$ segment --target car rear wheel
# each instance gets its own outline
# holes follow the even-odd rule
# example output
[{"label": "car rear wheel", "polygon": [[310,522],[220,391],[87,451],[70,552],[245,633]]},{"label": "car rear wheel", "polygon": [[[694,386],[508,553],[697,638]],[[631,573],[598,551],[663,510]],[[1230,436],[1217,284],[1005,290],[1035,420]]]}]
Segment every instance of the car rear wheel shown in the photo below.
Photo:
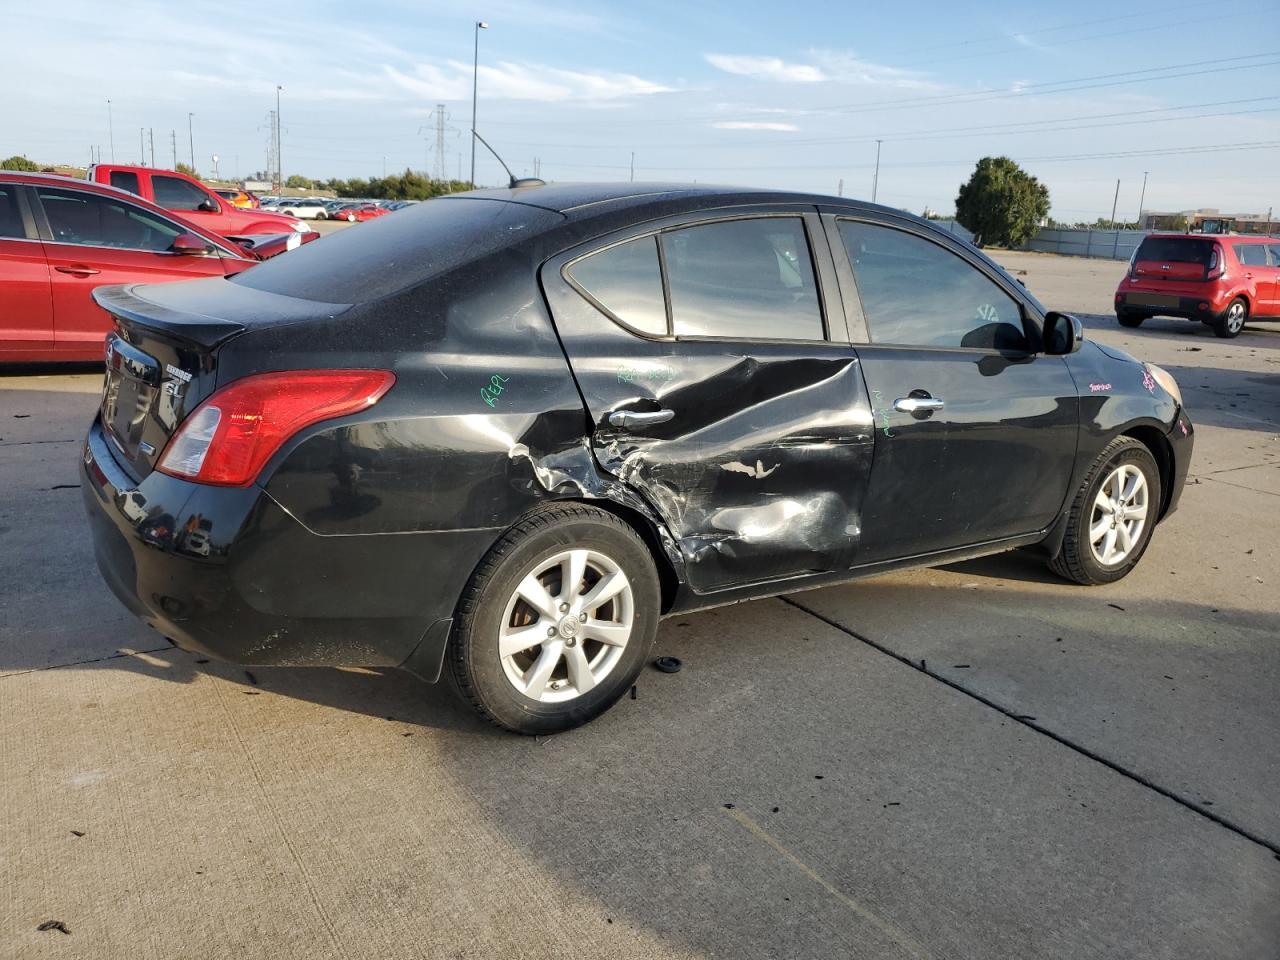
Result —
[{"label": "car rear wheel", "polygon": [[1146,317],[1145,315],[1131,312],[1126,310],[1117,310],[1117,318],[1118,322],[1122,327],[1131,328],[1135,328],[1140,327]]},{"label": "car rear wheel", "polygon": [[455,689],[484,716],[498,725],[521,734],[546,734],[566,730],[590,721],[615,703],[633,683],[651,650],[660,614],[661,595],[657,572],[647,546],[630,526],[608,512],[577,503],[552,507],[529,516],[505,533],[481,563],[460,600],[447,659]]},{"label": "car rear wheel", "polygon": [[1221,338],[1236,338],[1242,330],[1248,315],[1247,305],[1243,299],[1237,298],[1231,302],[1222,316],[1215,319],[1212,324],[1215,335]]},{"label": "car rear wheel", "polygon": [[1068,526],[1060,552],[1049,563],[1050,568],[1062,577],[1086,585],[1109,583],[1123,578],[1138,563],[1150,540],[1162,501],[1159,469],[1150,451],[1137,439],[1121,436],[1110,442],[1102,452],[1079,490],[1068,515]]},{"label": "car rear wheel", "polygon": [[329,215],[323,210],[321,210],[316,213],[315,219],[322,220],[327,220]]},{"label": "car rear wheel", "polygon": [[348,222],[355,222],[356,218],[354,214],[347,214],[345,218]]}]

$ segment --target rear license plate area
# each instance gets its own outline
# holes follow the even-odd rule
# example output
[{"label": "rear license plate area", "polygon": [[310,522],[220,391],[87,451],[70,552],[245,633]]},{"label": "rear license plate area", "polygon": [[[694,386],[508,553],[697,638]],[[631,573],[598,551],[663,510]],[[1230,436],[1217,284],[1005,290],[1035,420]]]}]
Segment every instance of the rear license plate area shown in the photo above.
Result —
[{"label": "rear license plate area", "polygon": [[1180,306],[1180,297],[1170,295],[1148,294],[1142,293],[1140,294],[1130,294],[1128,299],[1131,304],[1147,306],[1170,308],[1176,308]]}]

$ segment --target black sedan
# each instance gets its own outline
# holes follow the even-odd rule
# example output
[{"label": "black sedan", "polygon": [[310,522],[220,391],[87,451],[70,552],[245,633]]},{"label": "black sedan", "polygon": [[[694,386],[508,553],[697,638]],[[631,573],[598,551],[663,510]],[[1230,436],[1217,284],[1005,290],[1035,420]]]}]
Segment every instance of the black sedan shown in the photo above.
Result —
[{"label": "black sedan", "polygon": [[986,256],[920,220],[890,209],[828,197],[722,188],[624,185],[520,186],[435,199],[226,279],[99,289],[96,299],[115,317],[102,408],[83,449],[83,492],[102,575],[125,604],[182,648],[243,663],[396,666],[434,682],[447,670],[466,699],[495,723],[526,734],[561,730],[593,719],[628,689],[648,657],[659,619],[672,613],[1034,545],[1059,575],[1088,585],[1118,580],[1139,561],[1158,522],[1175,508],[1191,458],[1192,432],[1175,381],[1163,370],[1089,341],[1074,317],[1048,311]]}]

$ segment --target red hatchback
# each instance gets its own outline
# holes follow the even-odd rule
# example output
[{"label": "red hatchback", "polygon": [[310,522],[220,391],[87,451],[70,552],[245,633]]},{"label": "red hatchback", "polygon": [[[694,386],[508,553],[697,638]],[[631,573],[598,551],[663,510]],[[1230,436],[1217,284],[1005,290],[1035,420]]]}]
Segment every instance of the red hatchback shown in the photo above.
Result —
[{"label": "red hatchback", "polygon": [[384,207],[371,203],[341,209],[334,215],[335,219],[345,220],[349,222],[365,221],[385,215],[392,212]]},{"label": "red hatchback", "polygon": [[1198,320],[1210,325],[1218,337],[1233,338],[1242,331],[1246,319],[1280,319],[1280,239],[1267,237],[1183,235],[1152,235],[1145,237],[1131,259],[1127,274],[1115,292],[1115,312],[1121,326],[1137,327],[1150,316],[1169,316]]},{"label": "red hatchback", "polygon": [[91,291],[100,285],[177,280],[232,275],[258,263],[263,258],[124,191],[80,180],[50,175],[0,172],[0,362],[78,361],[103,360],[105,336],[112,326],[111,317],[90,298]]}]

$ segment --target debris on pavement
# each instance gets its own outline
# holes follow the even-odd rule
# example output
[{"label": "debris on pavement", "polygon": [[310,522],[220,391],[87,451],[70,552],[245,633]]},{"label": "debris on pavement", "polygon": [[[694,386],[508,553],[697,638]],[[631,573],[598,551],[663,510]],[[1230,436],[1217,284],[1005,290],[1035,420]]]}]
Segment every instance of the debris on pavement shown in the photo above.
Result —
[{"label": "debris on pavement", "polygon": [[37,931],[43,931],[56,930],[66,935],[70,935],[71,931],[66,927],[65,923],[59,920],[46,920],[37,926]]},{"label": "debris on pavement", "polygon": [[653,663],[654,667],[660,671],[666,673],[674,674],[680,671],[682,667],[682,661],[677,658],[669,656],[660,656],[655,659]]}]

